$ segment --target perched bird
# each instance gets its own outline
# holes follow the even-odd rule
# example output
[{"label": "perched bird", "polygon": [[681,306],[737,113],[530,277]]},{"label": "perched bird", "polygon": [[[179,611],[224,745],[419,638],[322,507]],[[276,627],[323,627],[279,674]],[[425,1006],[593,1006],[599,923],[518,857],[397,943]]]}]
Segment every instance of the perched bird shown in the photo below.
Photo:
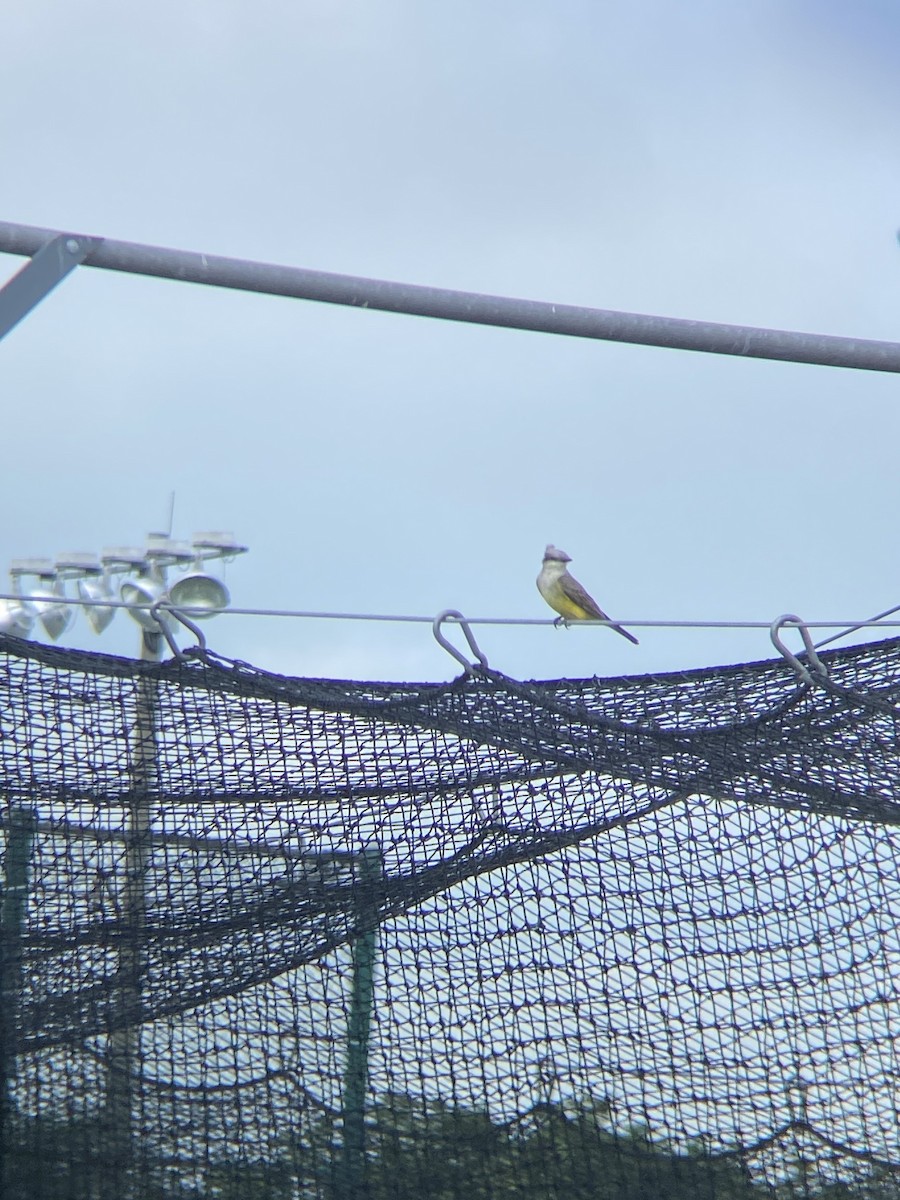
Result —
[{"label": "perched bird", "polygon": [[[582,586],[568,571],[566,564],[573,560],[567,553],[551,544],[546,547],[541,571],[537,579],[538,590],[549,606],[557,612],[563,620],[574,619],[587,619],[610,620]],[[634,644],[638,644],[638,639],[619,625],[613,623],[611,627]]]}]

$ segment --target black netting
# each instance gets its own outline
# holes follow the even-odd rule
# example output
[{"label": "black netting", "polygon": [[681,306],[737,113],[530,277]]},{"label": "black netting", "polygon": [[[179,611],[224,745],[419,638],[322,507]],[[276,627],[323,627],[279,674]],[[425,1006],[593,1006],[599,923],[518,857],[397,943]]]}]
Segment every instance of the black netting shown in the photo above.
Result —
[{"label": "black netting", "polygon": [[210,657],[157,665],[0,639],[0,798],[3,838],[0,1082],[4,1197],[126,1197],[507,1198],[900,1196],[900,830],[900,761],[897,753],[900,641],[824,654],[829,674],[804,685],[782,660],[666,676],[521,683],[487,672],[441,686],[287,679]]}]

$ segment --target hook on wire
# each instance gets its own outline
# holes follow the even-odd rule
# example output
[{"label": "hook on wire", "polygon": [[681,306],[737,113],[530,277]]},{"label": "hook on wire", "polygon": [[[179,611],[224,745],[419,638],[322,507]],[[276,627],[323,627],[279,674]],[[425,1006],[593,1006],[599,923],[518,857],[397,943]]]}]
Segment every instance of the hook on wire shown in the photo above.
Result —
[{"label": "hook on wire", "polygon": [[[460,611],[447,609],[436,615],[432,626],[433,634],[437,642],[457,661],[462,665],[466,673],[470,675],[479,670],[488,670],[489,666],[487,658],[479,648],[468,622]],[[468,643],[470,649],[478,661],[477,665],[468,661],[463,654],[444,637],[441,631],[441,627],[445,620],[453,618],[461,627]]]},{"label": "hook on wire", "polygon": [[[182,611],[168,604],[166,600],[160,599],[150,607],[150,614],[159,626],[161,631],[175,658],[184,662],[189,656],[198,652],[205,652],[207,648],[206,638],[199,626],[188,618]],[[159,611],[161,607],[169,614],[189,630],[197,638],[197,646],[187,651],[180,650],[174,639],[171,628],[161,615]]]},{"label": "hook on wire", "polygon": [[809,630],[799,617],[793,614],[784,614],[771,623],[770,629],[770,637],[776,648],[804,682],[813,685],[816,681],[808,666],[786,646],[779,635],[780,631],[787,622],[795,623],[803,641],[808,661],[819,679],[828,678],[828,672],[818,655]]}]

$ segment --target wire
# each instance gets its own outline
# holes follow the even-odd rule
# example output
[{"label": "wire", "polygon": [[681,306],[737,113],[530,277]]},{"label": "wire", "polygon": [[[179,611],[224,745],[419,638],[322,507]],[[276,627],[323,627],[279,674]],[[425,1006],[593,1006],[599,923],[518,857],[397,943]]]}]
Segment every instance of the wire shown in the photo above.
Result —
[{"label": "wire", "polygon": [[[434,624],[434,615],[355,613],[321,610],[300,610],[245,607],[229,607],[216,611],[215,615],[253,616],[275,618],[388,622]],[[614,621],[582,620],[571,623],[575,625],[608,627],[617,624],[646,628],[725,629],[771,629],[771,620],[636,619],[620,617]],[[888,621],[881,618],[900,612],[900,604],[874,617],[864,620],[784,621],[782,628],[839,629],[838,633],[817,643],[817,647],[864,628],[900,628],[900,620]],[[55,595],[51,602],[86,607],[150,610],[154,605],[150,603],[128,603],[111,599],[89,600]],[[553,626],[558,622],[553,618],[476,617],[466,618],[468,625],[523,626]],[[48,596],[32,596],[6,592],[0,594],[0,600],[11,600],[23,603],[47,603]],[[178,610],[189,616],[202,617],[210,614],[208,609],[185,606]],[[172,607],[163,603],[158,608],[163,612]],[[454,617],[447,617],[448,622],[458,623]]]},{"label": "wire", "polygon": [[882,619],[900,611],[900,604],[878,614],[866,622],[854,624],[847,628],[835,634],[816,643],[815,648],[820,648],[844,636],[848,636],[859,629],[868,626],[879,624],[885,627],[895,627],[899,622],[882,621]]}]

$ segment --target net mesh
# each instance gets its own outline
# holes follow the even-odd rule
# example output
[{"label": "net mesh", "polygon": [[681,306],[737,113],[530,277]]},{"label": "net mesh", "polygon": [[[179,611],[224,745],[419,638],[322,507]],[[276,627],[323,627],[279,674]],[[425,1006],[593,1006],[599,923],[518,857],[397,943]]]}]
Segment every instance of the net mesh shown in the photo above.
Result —
[{"label": "net mesh", "polygon": [[873,1196],[900,1196],[900,886],[898,882],[900,641],[888,641],[824,654],[828,672],[803,683],[782,660],[660,676],[522,683],[487,670],[444,685],[287,679],[207,654],[157,665],[0,638],[0,833],[3,845],[0,981],[0,1149],[4,1197],[432,1197]]}]

